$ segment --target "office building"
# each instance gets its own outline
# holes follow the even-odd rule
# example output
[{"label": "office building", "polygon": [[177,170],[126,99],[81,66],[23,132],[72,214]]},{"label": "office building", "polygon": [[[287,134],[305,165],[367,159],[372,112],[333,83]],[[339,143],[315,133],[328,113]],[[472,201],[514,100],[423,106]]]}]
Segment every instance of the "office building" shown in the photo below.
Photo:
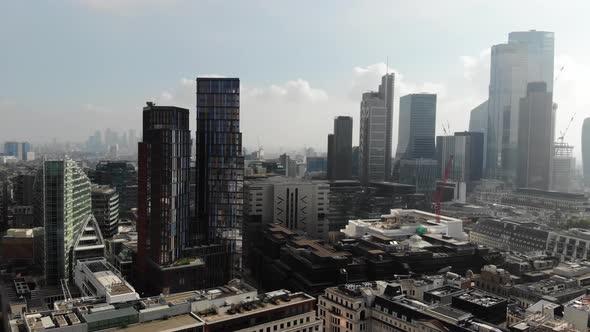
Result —
[{"label": "office building", "polygon": [[359,238],[346,238],[332,245],[320,240],[304,236],[277,224],[271,224],[263,228],[262,236],[254,245],[249,263],[254,278],[266,289],[283,288],[300,290],[312,295],[319,295],[328,287],[332,287],[344,283],[350,283],[374,280],[390,280],[396,275],[419,274],[433,274],[451,266],[454,273],[462,274],[469,270],[477,272],[485,265],[502,263],[501,253],[492,249],[449,237],[443,234],[418,233],[423,228],[415,227],[415,234],[403,240],[397,237],[375,234],[363,236]]},{"label": "office building", "polygon": [[553,163],[552,167],[551,190],[559,192],[567,193],[571,191],[573,174],[575,170],[575,159],[573,155],[573,149],[574,147],[562,141],[553,143]]},{"label": "office building", "polygon": [[[88,294],[96,294],[94,300],[86,298],[76,298],[69,301],[60,301],[51,310],[23,311],[21,319],[11,319],[10,322],[16,331],[49,331],[62,332],[73,331],[86,332],[103,330],[132,331],[207,332],[230,331],[238,332],[271,331],[308,332],[320,330],[322,321],[316,317],[315,307],[316,299],[302,292],[292,292],[282,289],[264,293],[257,293],[256,289],[238,280],[233,280],[229,283],[218,287],[137,299],[132,287],[123,281],[116,284],[109,283],[120,278],[105,262],[91,261],[81,266],[80,280],[87,284],[98,284],[97,289]],[[110,278],[99,278],[104,274]]]},{"label": "office building", "polygon": [[487,126],[488,108],[488,102],[487,100],[471,110],[470,114],[469,129],[470,132],[479,132],[485,134]]},{"label": "office building", "polygon": [[9,263],[15,265],[21,265],[29,270],[35,270],[39,271],[43,267],[44,253],[44,243],[43,245],[44,230],[41,226],[34,228],[20,228],[16,229],[12,228],[7,230],[1,241],[1,255],[3,262]]},{"label": "office building", "polygon": [[393,96],[395,75],[394,77],[394,73],[383,75],[381,84],[377,92],[368,92],[363,94],[360,109],[359,175],[362,183],[366,184],[372,181],[382,181],[390,179],[392,168],[392,160],[391,155],[392,145]]},{"label": "office building", "polygon": [[398,139],[398,145],[396,155],[399,159],[405,159],[409,160],[422,158],[425,159],[434,159],[435,155],[435,134],[436,112],[436,104],[437,98],[436,94],[421,93],[419,94],[410,94],[400,98],[399,134]]},{"label": "office building", "polygon": [[541,229],[537,224],[530,222],[518,222],[488,218],[481,218],[474,226],[469,234],[469,238],[471,242],[508,251],[524,252],[545,251],[549,235],[549,231]]},{"label": "office building", "polygon": [[486,167],[488,177],[502,178],[514,182],[517,175],[518,153],[518,147],[519,107],[520,99],[526,96],[527,84],[531,82],[546,82],[548,94],[553,92],[554,44],[554,33],[532,30],[523,32],[513,32],[509,34],[509,40],[507,44],[500,44],[492,47],[488,107],[489,111],[487,132]]},{"label": "office building", "polygon": [[417,233],[440,234],[457,239],[466,239],[466,235],[463,232],[463,224],[462,220],[441,215],[438,223],[435,214],[418,210],[398,209],[391,209],[390,214],[385,214],[377,219],[364,219],[350,220],[346,226],[340,231],[345,234],[347,238],[360,238],[365,235],[383,236],[400,240],[404,240]]},{"label": "office building", "polygon": [[328,146],[333,148],[328,153],[328,157],[331,158],[328,162],[330,166],[330,180],[344,180],[351,179],[352,175],[352,138],[353,122],[352,117],[346,116],[339,116],[334,119],[334,133],[331,139],[334,141]]},{"label": "office building", "polygon": [[552,94],[547,91],[547,84],[544,82],[534,82],[528,84],[526,97],[520,99],[518,136],[518,173],[517,182],[519,187],[547,190],[551,188],[552,160],[554,133]]},{"label": "office building", "polygon": [[[436,157],[438,165],[438,170],[437,175],[439,179],[443,179],[447,165],[450,165],[448,180],[460,182],[465,182],[477,181],[481,179],[483,174],[483,158],[484,134],[480,132],[458,132],[453,136],[437,136]],[[451,164],[449,163],[452,156]]]},{"label": "office building", "polygon": [[137,193],[138,187],[137,170],[134,164],[128,161],[117,161],[106,160],[98,162],[94,176],[94,182],[100,185],[107,185],[116,189],[116,190],[119,195],[119,208],[121,213],[125,214],[129,213],[131,209],[137,207]]},{"label": "office building", "polygon": [[20,174],[16,176],[14,188],[13,193],[13,199],[17,205],[25,206],[29,206],[33,205],[34,193],[34,188],[35,174],[31,173],[26,174]]},{"label": "office building", "polygon": [[583,168],[583,172],[585,183],[590,186],[590,118],[586,118],[583,123],[582,132],[582,148]]},{"label": "office building", "polygon": [[62,279],[70,279],[75,263],[73,250],[74,251],[76,236],[82,232],[85,221],[92,217],[91,204],[91,185],[89,179],[76,162],[70,159],[52,160],[44,161],[37,175],[36,184],[36,223],[45,227],[45,247],[44,268],[47,285],[58,285]]},{"label": "office building", "polygon": [[173,277],[165,277],[168,272],[164,268],[176,265],[183,256],[183,250],[190,246],[190,190],[189,186],[190,152],[189,110],[170,106],[157,106],[150,102],[143,109],[143,139],[138,148],[138,215],[137,220],[138,242],[138,273],[144,276],[143,283],[138,283],[139,287],[149,292],[175,292],[176,281],[185,277],[184,273],[178,272]]},{"label": "office building", "polygon": [[34,160],[34,154],[30,154],[31,150],[30,144],[27,142],[14,142],[6,142],[4,146],[4,154],[7,156],[12,156],[21,161],[27,161],[30,156],[30,160]]},{"label": "office building", "polygon": [[92,212],[99,225],[104,238],[111,238],[118,232],[119,218],[119,195],[116,190],[108,186],[93,185],[91,194],[92,196]]},{"label": "office building", "polygon": [[416,192],[430,196],[435,192],[438,169],[438,164],[437,160],[431,159],[416,159],[408,160],[402,159],[400,162],[400,183],[416,186]]},{"label": "office building", "polygon": [[326,157],[306,157],[306,172],[309,174],[319,173],[323,173],[325,174],[327,170],[327,162],[328,162]]}]

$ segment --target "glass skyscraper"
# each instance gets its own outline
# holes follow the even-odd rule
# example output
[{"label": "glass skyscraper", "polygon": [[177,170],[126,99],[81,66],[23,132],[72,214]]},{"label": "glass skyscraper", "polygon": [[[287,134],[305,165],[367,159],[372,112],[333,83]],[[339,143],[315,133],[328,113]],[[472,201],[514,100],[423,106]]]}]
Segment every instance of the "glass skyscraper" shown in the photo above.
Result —
[{"label": "glass skyscraper", "polygon": [[243,211],[243,192],[244,158],[242,154],[242,135],[240,131],[240,82],[238,78],[197,78],[197,120],[196,143],[197,173],[196,214],[196,231],[193,235],[197,245],[218,244],[223,244],[227,246],[231,257],[236,253],[242,225]]},{"label": "glass skyscraper", "polygon": [[553,85],[554,53],[554,32],[533,31],[515,32],[510,33],[508,43],[492,46],[488,107],[486,162],[486,172],[488,177],[500,178],[514,182],[517,174],[518,154],[518,128],[520,99],[526,96],[528,82],[545,82],[547,86],[547,92],[552,93]]},{"label": "glass skyscraper", "polygon": [[359,166],[359,174],[361,182],[366,184],[374,181],[378,182],[387,180],[391,178],[392,166],[392,136],[393,102],[394,85],[395,75],[392,73],[383,76],[378,91],[363,93],[360,109]]},{"label": "glass skyscraper", "polygon": [[352,139],[353,121],[352,117],[346,116],[339,116],[334,119],[334,130],[332,147],[333,151],[328,151],[329,164],[331,168],[329,172],[330,176],[329,180],[344,180],[352,178]]},{"label": "glass skyscraper", "polygon": [[190,217],[190,149],[189,110],[171,106],[157,106],[149,102],[143,109],[143,140],[139,145],[138,170],[138,257],[147,258],[159,266],[168,266],[176,262],[182,255],[183,250],[189,246],[190,235],[189,231]]},{"label": "glass skyscraper", "polygon": [[36,213],[37,223],[44,226],[45,237],[44,256],[44,266],[46,283],[50,285],[58,285],[62,279],[69,279],[75,265],[73,249],[76,235],[80,232],[84,222],[91,214],[91,185],[89,179],[75,161],[69,159],[44,161],[41,170],[37,173],[36,188]]},{"label": "glass skyscraper", "polygon": [[517,183],[519,187],[546,190],[551,188],[551,181],[553,157],[554,132],[552,98],[552,93],[547,91],[547,84],[544,82],[534,82],[528,84],[526,97],[522,98],[520,102],[519,114],[518,143],[518,172]]},{"label": "glass skyscraper", "polygon": [[420,93],[407,95],[400,98],[400,109],[399,134],[397,154],[399,158],[408,160],[421,158],[426,159],[434,159],[435,155],[435,131],[437,94]]}]

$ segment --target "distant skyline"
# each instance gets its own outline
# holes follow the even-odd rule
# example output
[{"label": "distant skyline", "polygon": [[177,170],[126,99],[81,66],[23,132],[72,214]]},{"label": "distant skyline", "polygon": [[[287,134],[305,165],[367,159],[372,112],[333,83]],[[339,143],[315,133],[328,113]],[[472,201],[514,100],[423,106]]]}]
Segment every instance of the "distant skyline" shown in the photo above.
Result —
[{"label": "distant skyline", "polygon": [[577,159],[581,156],[581,130],[583,119],[590,116],[590,99],[586,96],[590,82],[590,45],[584,41],[590,24],[585,16],[590,9],[590,3],[582,0],[563,3],[552,1],[486,1],[463,0],[449,2],[433,1],[361,1],[343,0],[284,2],[259,1],[229,2],[174,0],[73,0],[28,2],[8,0],[0,3],[0,42],[3,47],[0,59],[0,142],[9,141],[83,141],[96,130],[108,128],[119,131],[135,128],[140,136],[141,112],[146,100],[190,109],[193,137],[195,118],[195,77],[212,75],[239,77],[242,83],[241,99],[241,124],[245,147],[256,147],[258,138],[266,150],[286,150],[308,146],[326,152],[326,139],[336,115],[353,116],[353,144],[358,145],[361,94],[379,84],[381,76],[387,71],[396,73],[394,108],[393,147],[397,146],[399,110],[399,96],[417,92],[436,93],[438,97],[436,134],[442,134],[442,124],[449,122],[452,131],[467,131],[470,111],[486,99],[489,80],[490,46],[507,41],[508,32],[535,29],[555,32],[555,72],[566,65],[554,86],[554,101],[558,103],[556,135],[565,128],[574,112],[576,117],[565,139],[574,146]]}]

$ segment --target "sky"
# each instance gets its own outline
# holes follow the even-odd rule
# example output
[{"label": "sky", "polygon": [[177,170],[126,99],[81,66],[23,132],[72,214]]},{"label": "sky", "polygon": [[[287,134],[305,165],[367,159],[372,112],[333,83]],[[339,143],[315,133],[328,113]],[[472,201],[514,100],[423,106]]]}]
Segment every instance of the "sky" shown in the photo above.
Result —
[{"label": "sky", "polygon": [[590,47],[586,32],[590,30],[590,1],[501,0],[495,1],[465,0],[421,0],[409,1],[387,0],[315,0],[284,1],[266,0],[232,1],[202,0],[2,0],[0,6],[0,142],[8,140],[47,141],[83,141],[96,130],[110,128],[115,130],[140,129],[142,108],[147,101],[190,108],[195,123],[195,77],[212,75],[239,77],[241,81],[241,126],[245,147],[255,148],[259,142],[268,152],[308,146],[324,152],[335,115],[351,115],[354,120],[354,144],[358,144],[359,105],[362,92],[377,89],[381,75],[388,71],[396,73],[394,110],[394,148],[397,143],[399,96],[415,92],[438,93],[437,134],[442,134],[443,123],[455,131],[467,130],[470,110],[486,99],[489,80],[490,45],[507,42],[509,32],[533,29],[556,32],[555,71],[566,65],[554,87],[554,101],[559,104],[556,127],[558,133],[565,129],[575,113],[574,121],[565,137],[578,155],[582,120],[590,115]]}]

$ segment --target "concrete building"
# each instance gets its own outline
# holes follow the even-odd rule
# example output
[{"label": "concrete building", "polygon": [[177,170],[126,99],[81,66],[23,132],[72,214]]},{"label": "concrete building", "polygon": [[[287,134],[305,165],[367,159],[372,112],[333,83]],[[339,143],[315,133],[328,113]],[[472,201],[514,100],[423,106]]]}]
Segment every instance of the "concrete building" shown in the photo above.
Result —
[{"label": "concrete building", "polygon": [[22,265],[30,269],[34,266],[40,269],[43,265],[44,255],[44,243],[43,245],[44,230],[41,226],[36,228],[30,228],[8,229],[2,238],[1,243],[1,253],[2,261],[8,263],[12,263],[16,265]]},{"label": "concrete building", "polygon": [[[330,168],[329,174],[330,174],[329,180],[347,180],[352,178],[352,141],[353,121],[351,116],[339,116],[334,119],[334,130],[332,147],[333,151],[328,150],[328,164]],[[330,149],[330,144],[328,146]]]},{"label": "concrete building", "polygon": [[368,183],[371,181],[383,181],[387,180],[391,177],[392,163],[392,141],[393,99],[395,75],[392,73],[383,76],[381,84],[377,92],[368,92],[363,94],[360,109],[359,164],[359,176],[362,183]]},{"label": "concrete building", "polygon": [[245,215],[248,220],[246,224],[253,227],[257,224],[265,224],[278,223],[290,229],[303,231],[315,238],[327,238],[328,228],[328,215],[330,207],[330,186],[327,182],[296,179],[281,177],[270,177],[262,179],[247,181],[245,185]]},{"label": "concrete building", "polygon": [[74,267],[73,252],[75,244],[75,238],[82,230],[82,226],[91,215],[91,185],[89,179],[75,161],[68,159],[44,161],[42,167],[37,176],[37,209],[36,214],[37,224],[44,226],[45,234],[45,251],[44,266],[46,281],[48,285],[58,285],[62,279],[70,279]]},{"label": "concrete building", "polygon": [[14,142],[5,142],[4,147],[4,152],[6,156],[11,156],[15,158],[20,161],[27,161],[29,157],[33,159],[29,159],[34,161],[34,153],[29,155],[31,148],[29,142]]},{"label": "concrete building", "polygon": [[552,182],[551,190],[559,192],[567,193],[571,191],[573,175],[575,170],[575,159],[573,155],[573,149],[574,147],[564,142],[556,142],[553,147],[554,147],[553,151]]},{"label": "concrete building", "polygon": [[526,97],[521,98],[520,102],[518,128],[518,163],[517,182],[519,187],[524,188],[533,188],[547,190],[551,189],[551,178],[553,163],[553,144],[555,135],[554,131],[555,123],[554,125],[553,102],[552,93],[547,91],[547,83],[543,82],[533,82],[527,84],[527,92]]},{"label": "concrete building", "polygon": [[315,299],[306,294],[281,290],[259,294],[251,287],[236,279],[226,285],[213,288],[169,295],[162,295],[123,302],[116,301],[111,304],[88,301],[61,303],[56,310],[33,312],[26,312],[19,321],[13,320],[14,332],[20,328],[26,331],[51,331],[60,332],[73,331],[86,332],[102,330],[115,330],[128,332],[147,331],[189,332],[222,331],[249,332],[254,331],[277,331],[300,332],[320,331],[321,320],[317,319],[314,308]]},{"label": "concrete building", "polygon": [[117,234],[119,222],[119,195],[113,187],[105,186],[93,185],[91,193],[92,197],[92,211],[101,228],[101,232],[104,238],[111,238],[116,234]]},{"label": "concrete building", "polygon": [[97,259],[89,259],[77,261],[74,276],[74,281],[85,297],[90,297],[102,300],[108,304],[127,302],[140,299],[135,290],[128,282],[124,280],[120,273],[103,258]]},{"label": "concrete building", "polygon": [[431,234],[442,234],[460,240],[465,239],[466,235],[463,232],[463,224],[462,220],[444,216],[440,216],[440,224],[436,220],[436,215],[427,212],[416,210],[412,210],[392,209],[389,215],[383,215],[380,219],[350,220],[347,226],[341,230],[348,238],[359,238],[367,234],[372,235],[391,237],[397,240],[404,240],[413,235],[426,233]]},{"label": "concrete building", "polygon": [[572,324],[574,329],[577,331],[587,331],[590,326],[590,296],[584,295],[573,300],[565,305],[564,312],[564,320]]},{"label": "concrete building", "polygon": [[437,98],[436,94],[421,93],[407,95],[400,98],[399,136],[396,157],[400,159],[406,159],[410,160],[417,159],[434,159],[435,155],[435,134],[436,112],[436,104]]},{"label": "concrete building", "polygon": [[583,168],[583,172],[586,185],[590,187],[590,118],[585,118],[582,129],[582,148]]},{"label": "concrete building", "polygon": [[540,229],[538,225],[532,222],[526,223],[522,223],[505,220],[501,220],[489,218],[481,218],[473,227],[469,234],[470,241],[478,244],[509,251],[527,252],[540,251],[544,251],[546,247],[549,234],[548,231]]}]

